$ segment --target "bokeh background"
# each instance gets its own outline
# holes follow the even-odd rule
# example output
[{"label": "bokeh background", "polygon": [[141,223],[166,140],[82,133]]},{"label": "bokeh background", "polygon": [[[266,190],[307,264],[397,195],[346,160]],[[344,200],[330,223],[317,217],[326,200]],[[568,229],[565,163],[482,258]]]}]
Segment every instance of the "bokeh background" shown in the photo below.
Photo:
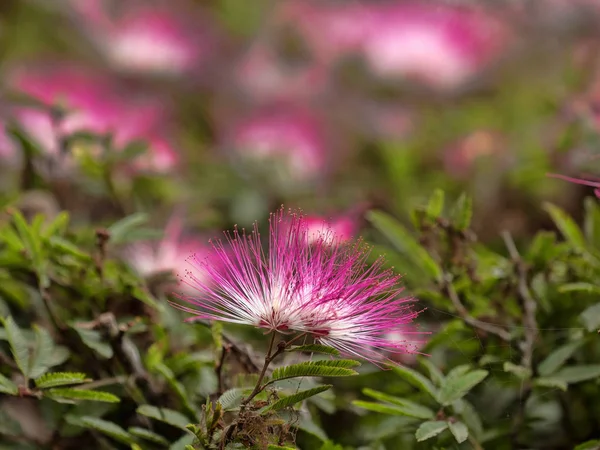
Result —
[{"label": "bokeh background", "polygon": [[[86,166],[90,144],[80,135],[70,151],[64,141],[81,131],[111,138],[111,152],[127,152],[113,179],[121,207],[130,212],[138,208],[153,210],[158,225],[176,208],[183,208],[186,223],[204,232],[260,219],[282,203],[348,225],[347,234],[360,230],[362,212],[375,205],[401,216],[439,187],[454,195],[466,191],[474,195],[476,227],[484,239],[492,239],[504,228],[521,237],[548,224],[538,205],[549,197],[576,214],[582,189],[545,177],[547,172],[570,174],[593,173],[597,126],[598,4],[593,1],[550,0],[537,2],[399,1],[222,0],[218,1],[4,0],[0,6],[1,117],[3,126],[19,125],[39,155],[36,164],[59,207],[70,209],[81,216],[106,214],[107,205],[82,208],[102,196],[101,169]],[[10,193],[18,179],[23,156],[11,137],[1,133],[2,193]],[[81,171],[89,170],[97,177],[81,177]]]}]

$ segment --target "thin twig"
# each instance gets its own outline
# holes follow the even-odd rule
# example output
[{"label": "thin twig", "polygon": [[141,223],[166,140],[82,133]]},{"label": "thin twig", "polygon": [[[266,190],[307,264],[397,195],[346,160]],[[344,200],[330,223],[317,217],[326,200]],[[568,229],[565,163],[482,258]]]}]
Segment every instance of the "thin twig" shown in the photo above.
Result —
[{"label": "thin twig", "polygon": [[223,371],[224,363],[227,356],[231,350],[231,345],[227,344],[223,344],[221,350],[221,354],[219,360],[215,366],[215,372],[217,377],[218,383],[218,389],[217,394],[220,396],[224,392],[225,388],[224,389]]},{"label": "thin twig", "polygon": [[483,450],[483,449],[477,440],[471,435],[469,435],[468,440],[471,444],[475,450]]},{"label": "thin twig", "polygon": [[254,389],[248,397],[242,401],[240,409],[240,414],[244,409],[245,407],[260,391],[262,380],[263,380],[269,365],[274,358],[280,353],[281,348],[279,345],[276,351],[272,355],[271,352],[272,352],[275,339],[275,333],[272,333],[265,361],[260,373]]},{"label": "thin twig", "polygon": [[511,334],[499,326],[478,320],[471,315],[461,301],[451,282],[448,274],[444,274],[442,288],[444,292],[450,299],[453,305],[462,319],[468,324],[473,327],[494,335],[507,342],[511,342]]},{"label": "thin twig", "polygon": [[[524,339],[520,346],[522,352],[521,365],[527,369],[533,375],[534,371],[533,362],[533,353],[536,340],[538,336],[538,328],[536,318],[537,304],[529,289],[527,277],[528,277],[526,264],[522,259],[511,236],[508,232],[503,232],[502,236],[511,258],[516,267],[518,279],[518,294],[523,310],[523,317]],[[532,392],[532,384],[530,379],[526,379],[523,383],[518,411],[514,418],[512,430],[512,435],[513,447],[518,447],[519,432],[525,420],[525,406]]]},{"label": "thin twig", "polygon": [[108,378],[107,378],[84,384],[80,386],[74,387],[74,389],[95,389],[101,387],[117,384],[123,384],[128,381],[129,376],[122,375]]},{"label": "thin twig", "polygon": [[253,391],[241,402],[238,418],[231,423],[224,434],[220,444],[220,449],[224,449],[227,443],[229,443],[233,437],[239,423],[238,420],[251,400],[264,390],[269,383],[268,382],[263,385],[262,382],[269,366],[272,361],[281,354],[295,342],[305,336],[306,336],[306,333],[299,334],[289,341],[281,341],[277,346],[276,350],[273,350],[276,333],[273,333],[270,340],[266,357],[262,368]]}]

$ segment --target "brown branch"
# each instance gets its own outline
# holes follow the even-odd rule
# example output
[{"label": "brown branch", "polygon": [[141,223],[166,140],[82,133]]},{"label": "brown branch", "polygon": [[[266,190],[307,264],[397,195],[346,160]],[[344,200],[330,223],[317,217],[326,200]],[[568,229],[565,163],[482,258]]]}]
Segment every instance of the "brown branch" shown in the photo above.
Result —
[{"label": "brown branch", "polygon": [[450,299],[454,307],[462,319],[468,324],[473,327],[494,335],[507,342],[511,342],[511,336],[509,332],[499,326],[478,320],[471,315],[461,301],[451,282],[448,274],[444,274],[442,286],[443,291]]},{"label": "brown branch", "polygon": [[262,392],[269,383],[268,382],[263,385],[262,382],[265,376],[270,363],[287,349],[292,344],[307,334],[305,333],[299,334],[289,341],[288,342],[284,341],[279,342],[275,351],[273,349],[276,333],[273,333],[270,340],[266,357],[255,386],[252,392],[241,403],[238,417],[229,426],[224,434],[220,444],[220,449],[224,449],[227,444],[231,441],[239,425],[239,419],[242,415],[246,407],[252,399]]},{"label": "brown branch", "polygon": [[[518,295],[523,311],[523,318],[524,338],[520,345],[520,348],[522,352],[521,365],[526,368],[533,374],[533,353],[536,340],[538,336],[538,327],[536,319],[537,304],[530,291],[528,285],[528,270],[526,264],[522,259],[511,236],[508,232],[503,232],[502,235],[510,256],[516,268],[518,279]],[[532,384],[530,379],[524,381],[518,410],[513,422],[512,435],[513,447],[518,447],[518,439],[520,430],[525,420],[525,406],[532,392]]]},{"label": "brown branch", "polygon": [[227,344],[223,344],[221,350],[221,354],[219,360],[215,366],[215,371],[217,378],[218,382],[218,386],[217,395],[220,396],[225,390],[224,386],[223,371],[224,363],[227,356],[231,350],[231,345]]}]

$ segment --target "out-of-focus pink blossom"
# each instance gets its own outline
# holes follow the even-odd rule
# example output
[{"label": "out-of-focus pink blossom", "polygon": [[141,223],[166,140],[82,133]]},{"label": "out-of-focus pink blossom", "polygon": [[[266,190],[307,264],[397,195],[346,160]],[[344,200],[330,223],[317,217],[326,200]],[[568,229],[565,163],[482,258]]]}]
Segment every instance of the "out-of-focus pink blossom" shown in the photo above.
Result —
[{"label": "out-of-focus pink blossom", "polygon": [[157,245],[152,243],[141,243],[135,244],[127,251],[126,258],[129,263],[141,276],[150,277],[160,274],[170,274],[174,276],[178,267],[179,267],[191,256],[201,259],[208,254],[208,248],[197,239],[189,238],[184,236],[182,223],[180,217],[174,216],[169,222],[166,228],[164,237]]},{"label": "out-of-focus pink blossom", "polygon": [[412,78],[436,88],[452,88],[462,84],[497,57],[507,41],[508,32],[502,23],[481,12],[455,8],[439,3],[377,2],[357,4],[331,4],[301,0],[285,7],[283,17],[295,25],[313,51],[320,59],[331,63],[350,55],[362,56],[373,74],[385,78]]},{"label": "out-of-focus pink blossom", "polygon": [[501,25],[490,17],[474,12],[453,9],[431,4],[416,4],[384,8],[380,13],[364,45],[364,56],[374,73],[383,77],[412,77],[438,88],[451,88],[463,83],[480,70],[484,64],[495,58],[505,38]]},{"label": "out-of-focus pink blossom", "polygon": [[445,151],[443,155],[444,170],[451,176],[458,178],[463,178],[468,177],[478,159],[484,157],[497,157],[502,155],[502,151],[504,147],[502,137],[497,134],[490,131],[480,130],[469,135]]},{"label": "out-of-focus pink blossom", "polygon": [[152,75],[179,75],[205,64],[214,47],[214,40],[211,35],[209,23],[186,3],[178,0],[171,0],[167,2],[148,2],[132,0],[111,5],[105,0],[73,1],[73,7],[79,14],[78,18],[84,22],[84,31],[89,32],[98,47],[112,65],[119,70]]},{"label": "out-of-focus pink blossom", "polygon": [[190,306],[178,306],[194,315],[193,319],[209,319],[250,325],[272,331],[309,333],[318,341],[338,349],[344,354],[358,356],[377,363],[390,362],[386,354],[411,352],[410,346],[404,341],[389,340],[389,333],[412,322],[418,313],[411,308],[412,300],[401,296],[398,276],[382,268],[383,260],[379,259],[371,266],[366,265],[368,253],[360,243],[330,241],[327,229],[310,247],[306,243],[309,238],[309,227],[303,216],[292,212],[286,213],[283,209],[271,215],[268,252],[263,249],[257,225],[249,235],[236,229],[224,241],[213,242],[213,258],[221,263],[216,265],[193,258],[192,263],[204,275],[198,276],[192,271],[188,271],[186,281],[191,287],[198,289],[197,293],[182,297]]},{"label": "out-of-focus pink blossom", "polygon": [[7,134],[6,125],[4,122],[0,121],[0,165],[11,166],[18,160],[18,156],[16,147]]},{"label": "out-of-focus pink blossom", "polygon": [[594,188],[594,195],[600,199],[600,180],[589,180],[571,177],[566,176],[558,174],[548,174],[548,176],[555,178],[561,179],[569,182],[581,185],[589,186]]},{"label": "out-of-focus pink blossom", "polygon": [[242,59],[236,72],[237,76],[237,82],[249,96],[258,101],[278,101],[299,99],[317,95],[323,90],[327,77],[327,69],[321,65],[309,63],[298,67],[287,64],[279,58],[268,44],[258,43],[250,48]]},{"label": "out-of-focus pink blossom", "polygon": [[[426,341],[422,337],[424,333],[413,327],[403,326],[387,334],[387,338],[396,342],[405,342],[408,350],[406,353],[391,353],[389,356],[391,360],[402,364],[409,365],[415,364],[417,356],[426,344]],[[415,336],[421,337],[416,339]]]},{"label": "out-of-focus pink blossom", "polygon": [[278,18],[282,25],[287,26],[291,25],[296,28],[317,59],[322,62],[328,63],[333,62],[343,56],[360,52],[372,29],[379,6],[363,4],[353,2],[344,4],[340,3],[335,4],[309,0],[294,0],[281,3]]},{"label": "out-of-focus pink blossom", "polygon": [[135,141],[145,141],[149,146],[148,151],[132,162],[132,168],[139,170],[149,170],[155,172],[168,172],[177,164],[177,154],[165,141],[166,118],[163,105],[158,101],[148,98],[124,93],[107,78],[79,68],[66,66],[59,68],[43,68],[35,70],[18,70],[11,75],[10,83],[14,89],[21,91],[50,107],[59,107],[64,113],[53,116],[48,109],[21,106],[14,108],[13,112],[19,123],[48,154],[57,155],[59,151],[59,137],[78,132],[89,132],[101,135],[111,134],[115,149],[120,150]]},{"label": "out-of-focus pink blossom", "polygon": [[313,243],[326,236],[328,240],[327,242],[331,244],[336,241],[341,242],[347,241],[354,238],[358,230],[358,225],[356,220],[350,216],[341,216],[332,220],[328,220],[318,216],[307,216],[305,219],[307,227],[307,236],[309,243]]},{"label": "out-of-focus pink blossom", "polygon": [[318,175],[323,173],[326,168],[326,140],[322,129],[317,119],[306,111],[298,109],[282,108],[275,108],[264,110],[237,123],[230,135],[228,144],[239,158],[253,160],[270,160],[281,161],[286,168],[289,176],[297,180],[313,179]]}]

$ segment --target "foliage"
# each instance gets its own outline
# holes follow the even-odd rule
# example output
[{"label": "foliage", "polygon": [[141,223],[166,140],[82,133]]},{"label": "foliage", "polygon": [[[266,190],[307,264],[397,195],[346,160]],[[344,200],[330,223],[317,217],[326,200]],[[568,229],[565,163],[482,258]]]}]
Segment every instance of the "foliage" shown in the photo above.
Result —
[{"label": "foliage", "polygon": [[[110,22],[131,2],[105,1],[111,12],[101,19],[75,1],[9,0],[0,3],[1,92],[0,123],[0,448],[9,450],[94,448],[143,450],[258,449],[383,450],[557,448],[600,449],[600,206],[593,196],[583,199],[584,188],[546,177],[546,172],[575,172],[595,161],[586,154],[598,147],[597,56],[590,56],[598,38],[592,14],[574,14],[565,1],[558,14],[544,2],[515,7],[514,2],[432,2],[436,17],[449,5],[468,11],[469,3],[524,24],[523,12],[535,19],[526,28],[531,44],[514,30],[509,36],[519,50],[503,54],[496,70],[482,71],[457,89],[441,90],[425,81],[419,85],[410,78],[380,79],[352,57],[331,61],[337,45],[359,44],[350,11],[310,9],[326,1],[286,2],[236,0],[184,2],[210,12],[207,26],[190,13],[190,24],[210,39],[197,45],[217,56],[189,73],[155,77],[132,68],[144,58],[108,62],[107,51],[131,46],[113,44],[109,32],[130,29]],[[188,316],[173,306],[187,292],[174,275],[185,276],[187,248],[168,267],[134,264],[135,255],[148,262],[169,238],[171,215],[185,223],[181,241],[204,241],[237,224],[246,229],[282,204],[329,216],[340,210],[373,248],[372,259],[384,254],[389,268],[402,276],[407,296],[419,300],[418,329],[399,330],[418,347],[416,354],[390,354],[386,368],[359,362],[306,336],[279,334],[273,348],[261,331],[226,324],[184,321]],[[81,68],[101,77],[132,111],[110,111],[111,101],[98,101],[104,114],[122,119],[135,141],[122,143],[122,129],[100,126],[93,130],[71,130],[89,118],[58,94],[51,105],[19,92],[11,70],[44,55],[42,91],[50,91],[50,66]],[[305,110],[319,125],[313,131],[309,120],[291,124],[272,113],[276,127],[250,134],[275,138],[276,146],[234,149],[235,123],[260,119],[264,110]],[[177,150],[175,167],[144,167],[154,152],[150,140],[164,134]],[[358,8],[361,30],[367,17],[387,18],[388,14],[368,14],[370,5],[393,3],[364,1]],[[161,125],[137,132],[157,103]],[[154,62],[170,50],[144,37]],[[179,36],[159,14],[146,21]],[[405,47],[429,64],[434,51],[414,52],[412,43]],[[39,130],[23,111],[48,119]],[[65,96],[79,87],[59,80]],[[329,21],[334,38],[321,37]],[[303,153],[314,145],[319,154]]]}]

